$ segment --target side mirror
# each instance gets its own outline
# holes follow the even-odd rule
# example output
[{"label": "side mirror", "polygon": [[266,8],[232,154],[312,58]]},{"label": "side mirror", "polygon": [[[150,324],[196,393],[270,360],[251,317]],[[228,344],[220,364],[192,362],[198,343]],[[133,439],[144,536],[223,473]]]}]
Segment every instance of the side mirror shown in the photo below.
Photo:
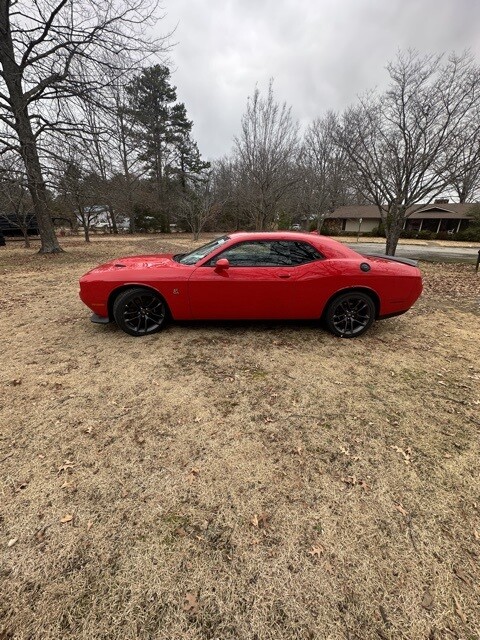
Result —
[{"label": "side mirror", "polygon": [[218,269],[225,269],[229,268],[230,264],[227,258],[220,258],[215,264],[215,268]]}]

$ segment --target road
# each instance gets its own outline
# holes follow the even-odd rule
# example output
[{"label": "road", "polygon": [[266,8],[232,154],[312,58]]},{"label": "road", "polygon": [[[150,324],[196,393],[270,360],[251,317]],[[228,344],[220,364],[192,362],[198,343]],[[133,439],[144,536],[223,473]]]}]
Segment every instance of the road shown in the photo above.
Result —
[{"label": "road", "polygon": [[[399,244],[396,252],[396,256],[400,257],[437,262],[462,262],[475,264],[477,259],[480,248],[453,247],[435,246],[430,246]],[[370,243],[360,242],[358,243],[348,243],[348,246],[359,253],[380,255],[384,254],[384,245],[376,243]]]}]

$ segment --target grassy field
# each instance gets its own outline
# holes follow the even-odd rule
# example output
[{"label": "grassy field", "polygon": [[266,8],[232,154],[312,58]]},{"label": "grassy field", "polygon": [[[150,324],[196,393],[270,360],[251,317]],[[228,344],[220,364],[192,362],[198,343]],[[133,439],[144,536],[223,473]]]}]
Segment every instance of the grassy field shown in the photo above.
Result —
[{"label": "grassy field", "polygon": [[131,338],[113,326],[93,325],[78,296],[78,276],[102,260],[126,254],[182,250],[192,245],[187,237],[95,238],[88,248],[77,239],[66,239],[64,255],[40,256],[12,244],[0,250],[0,639],[190,640],[377,639],[480,639],[480,277],[467,265],[424,265],[425,293],[408,315],[377,323],[362,339],[338,340],[312,323],[181,324],[144,339]]}]

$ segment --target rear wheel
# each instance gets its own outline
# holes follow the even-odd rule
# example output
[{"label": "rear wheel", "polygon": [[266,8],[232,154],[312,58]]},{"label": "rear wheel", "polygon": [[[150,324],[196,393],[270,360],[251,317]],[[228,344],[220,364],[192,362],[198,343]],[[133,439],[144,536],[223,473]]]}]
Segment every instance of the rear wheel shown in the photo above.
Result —
[{"label": "rear wheel", "polygon": [[375,306],[373,301],[367,294],[357,291],[353,291],[341,295],[334,299],[328,306],[325,317],[326,323],[329,330],[334,334],[340,337],[349,338],[357,337],[363,334],[373,323],[375,319]]},{"label": "rear wheel", "polygon": [[167,311],[166,305],[160,296],[155,292],[147,289],[139,288],[133,288],[125,291],[120,294],[115,301],[113,307],[113,316],[118,326],[127,333],[133,336],[142,336],[151,334],[160,330],[166,321]]}]

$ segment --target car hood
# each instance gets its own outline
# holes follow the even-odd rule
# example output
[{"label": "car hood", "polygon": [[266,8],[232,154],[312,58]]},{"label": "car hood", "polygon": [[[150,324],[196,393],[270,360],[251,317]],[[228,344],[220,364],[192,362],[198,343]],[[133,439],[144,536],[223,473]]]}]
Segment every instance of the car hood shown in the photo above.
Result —
[{"label": "car hood", "polygon": [[182,266],[173,259],[173,254],[154,254],[148,255],[130,256],[116,259],[96,267],[84,275],[97,273],[128,270],[136,270],[152,268],[160,268],[177,267]]}]

